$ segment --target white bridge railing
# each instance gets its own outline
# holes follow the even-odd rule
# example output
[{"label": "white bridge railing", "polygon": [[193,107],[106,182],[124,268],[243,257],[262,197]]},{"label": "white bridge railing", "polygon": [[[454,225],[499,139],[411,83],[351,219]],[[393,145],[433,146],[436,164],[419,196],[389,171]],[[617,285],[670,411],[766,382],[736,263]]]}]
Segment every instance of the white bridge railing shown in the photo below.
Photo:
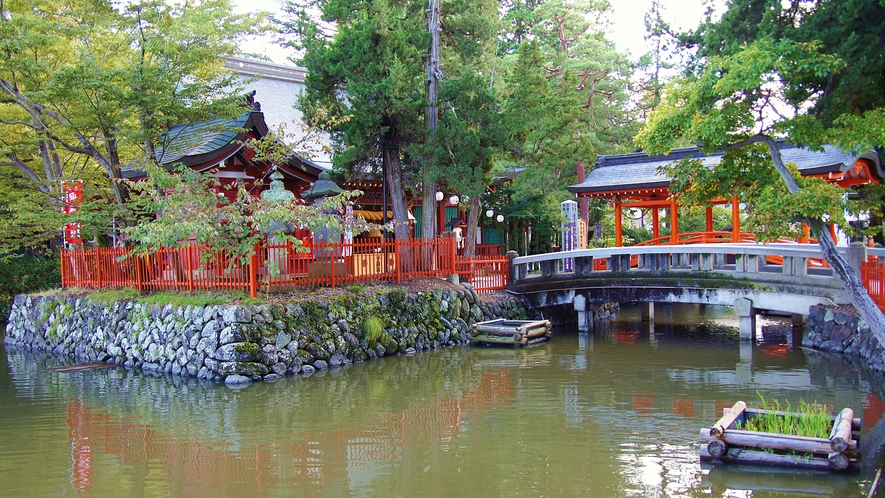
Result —
[{"label": "white bridge railing", "polygon": [[[833,277],[831,269],[823,262],[819,246],[815,244],[798,244],[776,243],[768,244],[746,243],[716,243],[667,246],[640,246],[586,249],[516,257],[511,262],[511,284],[518,285],[536,279],[570,276],[574,278],[610,276],[614,273],[633,273],[640,274],[677,272],[688,273],[713,272],[729,274],[742,279],[767,280],[771,277],[783,281],[784,277],[797,282],[814,279],[818,285],[832,285]],[[839,249],[860,276],[860,265],[872,255],[881,261],[885,260],[885,249],[872,249],[856,244]],[[568,265],[563,263],[570,258],[574,264]],[[539,267],[539,271],[530,271],[530,267]],[[565,271],[569,266],[573,270]]]}]

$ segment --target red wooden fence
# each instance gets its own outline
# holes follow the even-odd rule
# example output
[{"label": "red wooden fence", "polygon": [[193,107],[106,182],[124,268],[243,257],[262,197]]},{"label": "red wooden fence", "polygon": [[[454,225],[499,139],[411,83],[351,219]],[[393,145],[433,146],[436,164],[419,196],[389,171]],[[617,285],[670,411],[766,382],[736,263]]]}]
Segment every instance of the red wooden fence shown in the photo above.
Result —
[{"label": "red wooden fence", "polygon": [[882,311],[885,311],[885,262],[880,262],[877,257],[872,257],[869,261],[861,262],[861,278],[863,283],[872,299]]},{"label": "red wooden fence", "polygon": [[232,261],[225,255],[206,256],[203,249],[197,246],[161,249],[147,256],[126,256],[129,250],[100,248],[61,251],[62,286],[102,289],[113,288],[134,288],[140,291],[185,290],[234,290],[247,292],[254,298],[258,291],[273,292],[321,286],[331,287],[380,282],[397,282],[425,278],[446,278],[457,273],[462,281],[471,283],[477,292],[494,292],[504,290],[509,274],[509,259],[505,256],[481,256],[469,260],[456,256],[455,239],[436,239],[431,241],[419,240],[340,244],[308,244],[296,251],[289,243],[259,243],[248,262]]}]

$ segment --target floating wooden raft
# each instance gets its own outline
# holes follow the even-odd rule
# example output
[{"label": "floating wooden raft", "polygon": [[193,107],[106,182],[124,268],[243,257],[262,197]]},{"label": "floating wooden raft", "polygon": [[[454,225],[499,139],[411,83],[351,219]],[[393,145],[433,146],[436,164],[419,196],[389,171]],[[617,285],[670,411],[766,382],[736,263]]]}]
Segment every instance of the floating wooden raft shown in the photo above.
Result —
[{"label": "floating wooden raft", "polygon": [[67,365],[49,368],[46,370],[62,373],[67,373],[91,370],[114,368],[119,367],[119,365],[113,363],[92,362],[88,363],[73,365]]},{"label": "floating wooden raft", "polygon": [[502,344],[522,346],[530,345],[549,340],[552,334],[551,329],[551,323],[547,320],[530,321],[526,320],[512,320],[498,319],[474,324],[471,342],[482,344]]},{"label": "floating wooden raft", "polygon": [[760,410],[747,408],[746,403],[740,400],[731,409],[725,409],[723,417],[711,428],[700,429],[701,442],[708,443],[701,448],[701,460],[712,462],[772,465],[821,470],[860,471],[857,435],[861,426],[861,420],[854,418],[853,410],[847,407],[834,416],[833,426],[829,438],[819,438],[741,430],[735,429],[750,418],[762,414],[786,415],[786,412]]}]

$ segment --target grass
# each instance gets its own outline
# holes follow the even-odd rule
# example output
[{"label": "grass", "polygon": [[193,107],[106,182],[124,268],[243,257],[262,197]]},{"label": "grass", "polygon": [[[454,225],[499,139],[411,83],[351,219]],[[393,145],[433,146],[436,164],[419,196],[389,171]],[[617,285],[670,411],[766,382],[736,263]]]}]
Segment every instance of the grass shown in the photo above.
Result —
[{"label": "grass", "polygon": [[384,326],[382,320],[374,315],[367,318],[366,319],[363,324],[363,329],[370,346],[375,346],[380,338],[384,330]]},{"label": "grass", "polygon": [[210,291],[190,293],[186,292],[158,292],[143,296],[136,289],[110,289],[89,294],[88,299],[109,305],[119,301],[129,301],[152,305],[164,306],[168,303],[178,307],[220,305],[235,303],[242,304],[261,304],[263,300],[249,298],[245,293],[235,292],[214,292]]},{"label": "grass", "polygon": [[745,423],[737,428],[743,430],[821,438],[828,438],[832,426],[833,415],[829,413],[826,406],[815,403],[809,404],[802,400],[798,406],[792,406],[788,400],[782,404],[779,400],[768,401],[757,393],[760,399],[759,408],[763,410],[786,412],[782,415],[770,414],[759,414],[747,419]]},{"label": "grass", "polygon": [[110,305],[118,301],[138,301],[141,296],[136,289],[127,288],[125,289],[110,289],[92,293],[88,295],[88,299],[97,302]]}]

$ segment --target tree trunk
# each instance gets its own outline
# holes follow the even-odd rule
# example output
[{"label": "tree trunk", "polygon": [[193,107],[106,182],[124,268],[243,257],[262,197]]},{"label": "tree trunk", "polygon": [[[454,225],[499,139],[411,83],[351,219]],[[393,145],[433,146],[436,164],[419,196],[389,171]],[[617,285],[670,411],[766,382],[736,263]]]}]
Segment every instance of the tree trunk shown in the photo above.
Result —
[{"label": "tree trunk", "polygon": [[[440,61],[440,30],[439,26],[440,14],[440,0],[429,0],[428,13],[428,29],[431,39],[430,53],[427,61],[425,85],[426,98],[428,103],[425,114],[426,123],[429,130],[429,138],[428,143],[432,146],[434,142],[438,120],[438,104]],[[431,152],[429,158],[422,169],[422,230],[421,237],[428,240],[436,237],[437,227],[437,216],[435,195],[437,188],[437,174],[434,156]]]},{"label": "tree trunk", "polygon": [[467,214],[466,250],[465,255],[469,258],[474,257],[476,252],[477,231],[481,208],[481,195],[475,195],[470,198],[470,203]]},{"label": "tree trunk", "polygon": [[[809,218],[805,220],[818,240],[824,258],[842,282],[853,304],[869,327],[880,344],[885,348],[885,316],[873,301],[859,276],[838,251],[829,229],[821,220]],[[756,135],[728,148],[732,149],[759,142],[767,145],[775,167],[784,181],[790,194],[795,194],[801,188],[784,165],[778,146],[774,139],[765,135]]]},{"label": "tree trunk", "polygon": [[852,302],[881,345],[885,348],[885,316],[873,301],[859,276],[838,251],[829,229],[827,225],[818,220],[806,220],[819,242],[823,256],[834,272],[840,279],[849,295]]},{"label": "tree trunk", "polygon": [[382,159],[386,165],[388,188],[390,192],[391,202],[394,220],[394,232],[398,241],[406,241],[410,239],[409,222],[403,178],[403,170],[398,146],[385,143],[383,146],[383,155]]},{"label": "tree trunk", "polygon": [[423,181],[422,200],[422,225],[421,238],[429,240],[434,239],[437,235],[437,211],[435,195],[436,189],[436,180],[430,180],[425,176]]}]

